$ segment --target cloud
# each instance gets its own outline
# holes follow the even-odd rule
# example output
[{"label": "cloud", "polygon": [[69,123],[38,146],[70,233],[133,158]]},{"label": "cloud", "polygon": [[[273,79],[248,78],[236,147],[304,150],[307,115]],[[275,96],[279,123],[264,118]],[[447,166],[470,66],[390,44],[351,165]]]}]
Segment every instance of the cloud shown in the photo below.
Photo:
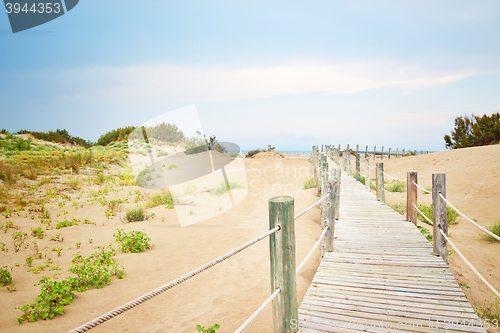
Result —
[{"label": "cloud", "polygon": [[287,64],[264,67],[216,68],[196,66],[159,64],[122,67],[102,67],[68,70],[61,73],[54,80],[64,84],[64,98],[118,102],[157,103],[195,103],[264,98],[280,95],[316,93],[331,94],[352,94],[368,90],[382,88],[398,88],[409,94],[412,90],[443,85],[462,80],[477,73],[471,70],[456,70],[452,72],[436,73],[412,64],[401,64],[390,62],[350,62],[348,63],[313,64]]}]

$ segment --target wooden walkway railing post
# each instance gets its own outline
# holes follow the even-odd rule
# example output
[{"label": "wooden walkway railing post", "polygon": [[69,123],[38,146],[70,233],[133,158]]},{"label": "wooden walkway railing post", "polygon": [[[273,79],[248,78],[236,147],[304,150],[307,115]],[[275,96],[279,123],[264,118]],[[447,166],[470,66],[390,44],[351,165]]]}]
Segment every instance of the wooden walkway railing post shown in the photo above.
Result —
[{"label": "wooden walkway railing post", "polygon": [[[327,195],[325,194],[328,193],[327,187],[328,189],[328,179],[329,179],[327,171],[328,171],[328,164],[326,161],[326,157],[325,157],[321,166],[323,171],[321,196]],[[325,206],[324,203],[325,202],[322,202],[322,206]]]},{"label": "wooden walkway railing post", "polygon": [[384,148],[382,145],[381,150],[381,160],[383,160],[383,156]]},{"label": "wooden walkway railing post", "polygon": [[338,220],[340,215],[339,213],[340,211],[340,196],[341,176],[341,170],[340,168],[336,168],[332,170],[334,171],[333,172],[334,192],[333,199],[335,206],[335,219]]},{"label": "wooden walkway railing post", "polygon": [[415,184],[417,183],[417,172],[407,172],[407,199],[406,220],[413,222],[416,226],[417,222],[417,211],[413,205],[417,206],[417,188]]},{"label": "wooden walkway railing post", "polygon": [[359,181],[360,181],[360,157],[359,153],[356,153],[356,180]]},{"label": "wooden walkway railing post", "polygon": [[365,185],[368,190],[370,190],[370,173],[369,158],[367,158],[365,159],[366,163],[366,172],[365,181]]},{"label": "wooden walkway railing post", "polygon": [[444,197],[446,197],[446,179],[445,174],[432,174],[432,192],[433,214],[433,253],[442,257],[445,262],[448,263],[448,259],[447,242],[439,230],[440,228],[448,236],[447,210],[445,201],[439,196],[439,192]]},{"label": "wooden walkway railing post", "polygon": [[334,232],[335,218],[335,207],[334,196],[335,194],[334,189],[335,185],[333,180],[329,180],[327,186],[327,193],[330,192],[330,195],[327,196],[325,200],[325,208],[322,215],[323,219],[322,224],[323,228],[328,228],[325,235],[323,239],[323,243],[321,247],[321,257],[324,257],[325,253],[333,251]]},{"label": "wooden walkway railing post", "polygon": [[391,157],[391,148],[389,148],[388,159],[392,158]]},{"label": "wooden walkway railing post", "polygon": [[365,159],[368,158],[368,146],[366,146],[365,155]]},{"label": "wooden walkway railing post", "polygon": [[376,163],[376,188],[377,200],[382,202],[385,203],[385,194],[383,190],[384,186],[384,185],[383,162],[378,162],[380,163]]},{"label": "wooden walkway railing post", "polygon": [[398,158],[398,148],[396,148],[396,158]]},{"label": "wooden walkway railing post", "polygon": [[279,287],[281,291],[273,301],[273,321],[275,333],[282,333],[297,332],[291,328],[292,320],[297,323],[298,321],[298,306],[296,284],[296,258],[295,243],[294,220],[294,198],[289,196],[280,196],[269,199],[269,224],[270,230],[280,225],[280,231],[269,235],[270,253],[271,277],[271,293]]}]

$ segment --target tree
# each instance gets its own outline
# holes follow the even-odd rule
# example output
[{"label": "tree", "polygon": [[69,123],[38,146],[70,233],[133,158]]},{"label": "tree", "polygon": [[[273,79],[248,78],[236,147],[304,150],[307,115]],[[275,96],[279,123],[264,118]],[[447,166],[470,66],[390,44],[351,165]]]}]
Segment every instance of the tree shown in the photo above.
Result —
[{"label": "tree", "polygon": [[472,115],[471,117],[465,116],[460,116],[455,119],[455,126],[450,135],[445,135],[444,137],[446,148],[451,149],[463,148],[468,147],[495,144],[500,142],[500,113],[497,113],[490,116],[484,115],[481,117]]}]

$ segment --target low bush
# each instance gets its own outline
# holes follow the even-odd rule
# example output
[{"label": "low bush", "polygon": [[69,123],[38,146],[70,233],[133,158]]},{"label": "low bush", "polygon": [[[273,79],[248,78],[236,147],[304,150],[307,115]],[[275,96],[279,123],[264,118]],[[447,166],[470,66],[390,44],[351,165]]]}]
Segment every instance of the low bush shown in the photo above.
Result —
[{"label": "low bush", "polygon": [[385,187],[386,190],[392,192],[405,192],[406,190],[406,183],[397,181],[394,182],[386,186]]},{"label": "low bush", "polygon": [[48,277],[44,277],[36,284],[41,286],[41,291],[39,295],[33,303],[27,304],[21,307],[16,308],[24,312],[17,320],[19,325],[25,321],[34,322],[40,319],[47,320],[54,318],[55,316],[64,314],[64,306],[71,304],[71,303],[75,296],[72,290],[72,278],[67,278],[62,281],[56,281],[52,280]]},{"label": "low bush", "polygon": [[[428,218],[432,221],[433,219],[433,209],[432,205],[429,205],[420,203],[419,205],[418,203],[418,209]],[[456,220],[459,215],[458,213],[454,211],[451,207],[447,207],[447,221],[449,225],[458,224],[458,221]],[[418,212],[417,213],[417,218],[423,222],[429,224],[427,220]]]},{"label": "low bush", "polygon": [[[494,234],[500,237],[500,220],[496,220],[495,223],[491,224],[487,229]],[[488,241],[498,241],[495,238],[487,234],[482,233],[481,235],[483,238],[484,239]]]},{"label": "low bush", "polygon": [[255,149],[257,150],[252,150],[248,152],[247,153],[246,157],[252,157],[257,154],[266,150]]},{"label": "low bush", "polygon": [[153,216],[152,214],[148,214],[143,207],[139,206],[135,207],[134,207],[127,209],[125,215],[123,219],[126,221],[131,222],[137,222],[146,220],[152,217]]},{"label": "low bush", "polygon": [[211,190],[211,193],[215,195],[221,195],[225,193],[230,189],[244,188],[246,187],[242,184],[238,182],[234,181],[230,181],[227,183],[223,181],[216,186],[216,187]]},{"label": "low bush", "polygon": [[162,191],[160,192],[156,192],[150,196],[147,202],[146,203],[146,208],[152,208],[160,205],[173,206],[174,204],[173,198],[171,192],[169,191]]},{"label": "low bush", "polygon": [[404,215],[406,212],[406,204],[404,203],[392,203],[394,204],[389,204],[389,205],[393,210],[402,215]]},{"label": "low bush", "polygon": [[130,253],[138,253],[145,250],[153,248],[153,243],[150,244],[151,239],[147,235],[147,234],[140,231],[132,231],[125,233],[123,229],[117,229],[117,233],[113,234],[115,241],[119,243],[121,252]]},{"label": "low bush", "polygon": [[318,187],[318,182],[317,178],[307,178],[307,179],[303,181],[303,189],[316,188]]}]

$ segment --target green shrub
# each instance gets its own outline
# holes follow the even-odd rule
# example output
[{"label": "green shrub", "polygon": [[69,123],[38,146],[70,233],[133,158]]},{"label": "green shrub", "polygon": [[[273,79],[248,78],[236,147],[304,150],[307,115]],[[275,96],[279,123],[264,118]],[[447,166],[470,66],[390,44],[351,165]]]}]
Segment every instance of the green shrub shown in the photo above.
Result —
[{"label": "green shrub", "polygon": [[318,187],[318,182],[317,178],[307,178],[307,179],[303,181],[303,189],[316,188]]},{"label": "green shrub", "polygon": [[140,231],[132,231],[125,233],[123,229],[117,229],[117,233],[113,234],[116,242],[120,243],[121,252],[129,253],[138,253],[147,249],[152,249],[153,244],[148,243],[152,240],[147,236],[147,234]]},{"label": "green shrub", "polygon": [[160,192],[156,192],[150,196],[147,202],[146,203],[146,208],[152,208],[160,205],[173,206],[174,204],[173,198],[171,192],[169,191],[162,191]]},{"label": "green shrub", "polygon": [[2,286],[7,285],[11,284],[12,280],[12,277],[10,272],[9,271],[7,266],[2,266],[4,267],[0,268],[0,287],[4,287]]},{"label": "green shrub", "polygon": [[63,221],[57,223],[56,225],[56,229],[60,229],[60,228],[72,226],[74,225],[78,225],[78,220],[74,219],[74,218],[70,221],[65,218]]},{"label": "green shrub", "polygon": [[152,214],[150,214],[146,213],[144,208],[140,206],[136,206],[138,207],[134,207],[127,209],[124,218],[125,221],[132,222],[144,221],[152,217]]},{"label": "green shrub", "polygon": [[220,328],[220,326],[219,324],[215,324],[210,327],[206,328],[200,325],[197,325],[196,327],[198,332],[207,333],[213,333]]},{"label": "green shrub", "polygon": [[406,203],[392,203],[394,204],[389,204],[389,205],[393,210],[402,215],[404,215],[406,212]]},{"label": "green shrub", "polygon": [[247,153],[246,157],[252,157],[257,154],[261,152],[263,152],[266,150],[255,149],[257,150],[252,150]]},{"label": "green shrub", "polygon": [[169,169],[177,168],[178,166],[174,164],[172,164],[168,166],[168,170]]},{"label": "green shrub", "polygon": [[429,230],[426,229],[420,226],[417,226],[417,227],[421,232],[424,236],[425,234],[426,239],[431,242],[433,241],[433,235],[430,234]]},{"label": "green shrub", "polygon": [[70,305],[75,296],[72,290],[72,278],[67,278],[61,282],[52,280],[48,277],[43,277],[37,285],[41,285],[41,291],[38,297],[36,298],[34,303],[28,304],[21,307],[17,307],[16,309],[20,309],[23,313],[17,320],[19,325],[26,321],[34,322],[40,319],[45,320],[51,319],[56,316],[65,314],[63,306]]},{"label": "green shrub", "polygon": [[[432,221],[433,219],[433,209],[432,205],[429,205],[420,203],[419,205],[418,203],[418,209],[426,216]],[[459,222],[456,220],[459,215],[458,213],[454,211],[451,207],[447,207],[447,220],[449,225],[457,224]],[[418,212],[417,213],[417,218],[423,222],[429,224],[427,220]]]},{"label": "green shrub", "polygon": [[44,235],[44,231],[39,227],[38,227],[34,229],[32,227],[31,230],[31,235],[35,237],[38,237],[39,239],[43,239]]},{"label": "green shrub", "polygon": [[244,188],[246,187],[242,184],[238,182],[234,181],[229,181],[229,184],[228,184],[224,181],[220,183],[217,186],[211,190],[211,193],[215,195],[221,195],[225,193],[230,189]]},{"label": "green shrub", "polygon": [[405,192],[406,190],[406,183],[402,182],[396,181],[389,185],[385,186],[385,188],[387,191],[394,192]]},{"label": "green shrub", "polygon": [[[487,229],[494,234],[500,237],[500,220],[496,220],[495,223],[491,224],[490,226],[485,229]],[[490,241],[498,241],[495,238],[487,234],[482,233],[481,235],[485,240]]]},{"label": "green shrub", "polygon": [[116,251],[110,246],[107,248],[96,246],[97,251],[86,258],[77,252],[73,256],[72,264],[68,271],[72,273],[77,274],[77,278],[73,280],[73,289],[75,289],[79,292],[83,292],[93,287],[100,289],[106,284],[110,284],[112,276],[116,276],[120,279],[123,278],[124,270],[123,266],[115,262],[113,258],[116,254]]}]

